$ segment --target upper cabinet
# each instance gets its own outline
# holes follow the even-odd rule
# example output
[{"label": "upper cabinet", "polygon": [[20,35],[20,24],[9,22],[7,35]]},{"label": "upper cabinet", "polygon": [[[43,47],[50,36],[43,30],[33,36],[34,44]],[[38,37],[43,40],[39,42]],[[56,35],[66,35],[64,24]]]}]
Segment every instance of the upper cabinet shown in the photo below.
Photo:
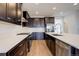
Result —
[{"label": "upper cabinet", "polygon": [[21,12],[22,14],[21,9],[21,5],[23,4],[19,3],[0,3],[0,19],[3,20],[13,23],[17,23],[21,21]]},{"label": "upper cabinet", "polygon": [[44,18],[30,18],[28,21],[29,24],[32,24],[29,26],[36,27],[44,27]]},{"label": "upper cabinet", "polygon": [[0,3],[0,19],[5,19],[6,17],[6,4],[4,3]]},{"label": "upper cabinet", "polygon": [[45,17],[45,31],[48,32],[54,32],[54,17]]},{"label": "upper cabinet", "polygon": [[54,17],[45,17],[45,21],[46,23],[50,23],[54,24]]},{"label": "upper cabinet", "polygon": [[22,14],[22,4],[20,3],[18,4],[17,5],[17,10],[16,11],[18,12],[16,13],[18,18],[21,18]]},{"label": "upper cabinet", "polygon": [[8,3],[7,6],[7,17],[12,18],[16,18],[17,15],[16,14],[17,10],[16,12],[17,7],[16,9],[16,3]]}]

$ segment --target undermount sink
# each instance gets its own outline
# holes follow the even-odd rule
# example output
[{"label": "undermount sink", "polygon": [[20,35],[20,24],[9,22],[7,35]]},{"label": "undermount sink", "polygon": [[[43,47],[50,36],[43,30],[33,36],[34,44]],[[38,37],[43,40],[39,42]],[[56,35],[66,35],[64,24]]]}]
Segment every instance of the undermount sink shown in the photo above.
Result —
[{"label": "undermount sink", "polygon": [[58,36],[64,36],[61,34],[53,34],[51,35]]},{"label": "undermount sink", "polygon": [[19,33],[16,35],[29,35],[31,33]]}]

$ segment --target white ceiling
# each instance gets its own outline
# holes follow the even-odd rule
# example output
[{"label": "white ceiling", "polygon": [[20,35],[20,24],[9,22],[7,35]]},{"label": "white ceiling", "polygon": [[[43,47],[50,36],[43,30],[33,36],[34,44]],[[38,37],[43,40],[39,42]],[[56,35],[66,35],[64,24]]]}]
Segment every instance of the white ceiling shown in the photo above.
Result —
[{"label": "white ceiling", "polygon": [[[74,7],[73,3],[38,3],[40,4],[32,3],[23,3],[22,8],[23,11],[28,11],[29,15],[32,17],[39,17],[52,16],[63,16],[71,11],[74,11],[79,10],[79,4],[75,6]],[[56,7],[56,10],[51,9],[53,8]],[[36,13],[37,13],[37,14],[36,15]]]}]

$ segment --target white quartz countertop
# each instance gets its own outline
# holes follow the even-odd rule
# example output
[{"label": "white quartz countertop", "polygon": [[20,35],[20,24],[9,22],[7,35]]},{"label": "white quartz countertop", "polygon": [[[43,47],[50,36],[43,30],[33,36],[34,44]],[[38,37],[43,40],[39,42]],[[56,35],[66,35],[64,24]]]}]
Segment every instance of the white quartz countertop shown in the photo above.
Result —
[{"label": "white quartz countertop", "polygon": [[62,33],[63,36],[55,36],[51,34],[55,34],[52,32],[47,32],[46,34],[50,35],[50,36],[55,37],[55,38],[64,42],[78,49],[79,49],[79,35],[75,34]]},{"label": "white quartz countertop", "polygon": [[10,36],[5,35],[4,37],[0,37],[0,53],[5,53],[9,51],[9,50],[15,46],[25,38],[29,35],[8,35]]},{"label": "white quartz countertop", "polygon": [[[7,52],[16,45],[27,37],[28,35],[16,35],[19,33],[29,33],[29,36],[32,32],[29,32],[29,28],[25,27],[23,27],[23,28],[19,25],[12,24],[0,21],[0,53],[6,53]],[[28,30],[27,31],[27,29],[28,29]]]}]

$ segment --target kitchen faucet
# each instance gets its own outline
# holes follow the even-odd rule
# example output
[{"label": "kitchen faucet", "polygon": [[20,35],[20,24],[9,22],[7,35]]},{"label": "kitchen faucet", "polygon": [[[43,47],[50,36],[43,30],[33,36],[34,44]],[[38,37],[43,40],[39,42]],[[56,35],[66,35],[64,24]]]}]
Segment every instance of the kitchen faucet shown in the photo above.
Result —
[{"label": "kitchen faucet", "polygon": [[[59,23],[55,24],[54,28],[54,32],[55,30],[57,34],[62,34],[62,33],[61,29],[62,31],[61,25],[62,24]],[[59,29],[59,30],[58,31],[58,29]]]}]

